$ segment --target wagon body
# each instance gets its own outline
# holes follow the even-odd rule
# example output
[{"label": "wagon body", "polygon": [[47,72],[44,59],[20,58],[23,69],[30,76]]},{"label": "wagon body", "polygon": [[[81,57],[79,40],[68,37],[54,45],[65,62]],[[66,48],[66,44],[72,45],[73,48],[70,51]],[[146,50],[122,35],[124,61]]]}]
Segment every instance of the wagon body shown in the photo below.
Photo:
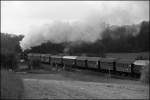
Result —
[{"label": "wagon body", "polygon": [[113,71],[117,70],[115,68],[115,61],[118,59],[114,58],[101,58],[100,63],[100,68],[103,70],[115,70]]},{"label": "wagon body", "polygon": [[116,71],[124,72],[131,73],[132,72],[132,68],[133,66],[132,65],[135,60],[133,59],[119,59],[116,63]]},{"label": "wagon body", "polygon": [[63,64],[65,65],[72,66],[76,64],[76,60],[77,56],[63,56]]},{"label": "wagon body", "polygon": [[51,64],[62,64],[62,56],[56,56],[55,55],[51,56],[51,57],[50,61],[51,59]]},{"label": "wagon body", "polygon": [[86,57],[84,57],[78,56],[76,59],[76,66],[84,68],[86,68],[87,64],[86,66]]},{"label": "wagon body", "polygon": [[87,63],[88,68],[97,69],[99,68],[99,63],[101,59],[100,57],[86,57]]}]

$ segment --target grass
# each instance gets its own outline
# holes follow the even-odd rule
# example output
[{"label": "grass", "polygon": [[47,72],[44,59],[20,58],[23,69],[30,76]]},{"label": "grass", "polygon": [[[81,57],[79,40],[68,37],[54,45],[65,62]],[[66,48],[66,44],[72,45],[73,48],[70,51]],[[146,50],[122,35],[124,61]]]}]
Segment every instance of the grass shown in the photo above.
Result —
[{"label": "grass", "polygon": [[21,99],[23,96],[23,90],[24,92],[23,88],[24,90],[23,83],[20,77],[19,77],[13,72],[9,72],[5,70],[1,70],[1,99]]},{"label": "grass", "polygon": [[[144,85],[140,83],[142,82],[137,81],[120,79],[116,79],[112,78],[108,79],[106,78],[105,74],[102,73],[85,70],[68,71],[64,70],[60,71],[50,70],[52,67],[49,65],[45,65],[45,67],[49,67],[49,70],[42,70],[33,69],[35,70],[30,70],[29,73],[24,74],[20,73],[16,73],[23,79],[25,79],[24,81],[25,85],[24,85],[26,89],[25,94],[25,98],[40,98],[45,99],[49,97],[56,98],[54,99],[59,98],[60,95],[62,95],[62,98],[66,98],[69,96],[74,99],[75,98],[81,98],[77,96],[79,95],[78,94],[82,95],[82,93],[86,92],[92,93],[91,95],[97,91],[96,94],[101,94],[101,98],[105,98],[106,95],[106,98],[108,93],[108,97],[117,98],[134,98],[138,97],[143,98],[147,98],[147,87],[143,86]],[[86,89],[87,90],[76,90],[78,89],[77,87]],[[49,74],[44,74],[46,72]],[[117,83],[116,85],[112,83]],[[41,65],[44,66],[44,64]],[[88,83],[89,81],[90,83],[90,84]],[[100,84],[100,85],[97,84],[101,83]],[[46,83],[49,82],[51,83]],[[103,87],[102,85],[103,83]],[[140,93],[140,97],[139,95]]]},{"label": "grass", "polygon": [[119,83],[123,84],[121,83],[130,84],[144,84],[142,83],[138,80],[128,78],[116,77],[112,75],[110,78],[107,73],[94,72],[94,71],[87,70],[83,70],[75,69],[74,71],[70,71],[62,70],[60,71],[52,70],[52,66],[48,65],[46,65],[42,64],[42,68],[43,66],[48,67],[49,67],[49,71],[48,68],[46,71],[45,69],[35,70],[36,69],[32,70],[26,71],[27,72],[26,74],[22,73],[17,73],[20,77],[25,78],[41,79],[60,80],[69,81],[67,80],[77,81],[94,82],[115,83]]}]

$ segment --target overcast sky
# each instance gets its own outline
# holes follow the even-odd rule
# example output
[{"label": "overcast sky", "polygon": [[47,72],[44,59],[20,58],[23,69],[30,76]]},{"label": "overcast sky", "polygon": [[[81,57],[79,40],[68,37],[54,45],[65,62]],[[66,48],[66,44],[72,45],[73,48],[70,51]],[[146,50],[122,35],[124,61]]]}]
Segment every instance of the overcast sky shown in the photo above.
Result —
[{"label": "overcast sky", "polygon": [[[18,34],[25,34],[29,32],[29,30],[38,25],[40,25],[53,22],[54,20],[65,21],[73,22],[74,21],[81,21],[85,19],[90,15],[94,15],[100,17],[104,15],[109,15],[111,13],[116,13],[116,10],[121,9],[122,9],[122,13],[121,15],[113,16],[108,16],[108,18],[110,17],[114,18],[120,16],[129,17],[130,15],[132,21],[126,21],[126,24],[138,23],[142,21],[143,20],[149,20],[149,1],[104,1],[55,1],[1,1],[1,32],[4,32]],[[115,24],[115,19],[114,21],[113,19],[109,21],[109,24]],[[119,23],[120,22],[116,23],[122,24],[121,22]],[[128,13],[123,13],[125,12],[130,12]],[[121,19],[124,20],[126,19]]]}]

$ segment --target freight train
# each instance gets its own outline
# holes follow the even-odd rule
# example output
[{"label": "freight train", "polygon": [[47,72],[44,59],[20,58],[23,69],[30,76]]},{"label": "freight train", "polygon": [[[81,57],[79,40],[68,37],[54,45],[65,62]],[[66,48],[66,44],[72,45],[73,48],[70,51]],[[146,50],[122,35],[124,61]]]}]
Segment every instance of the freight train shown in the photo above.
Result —
[{"label": "freight train", "polygon": [[125,75],[129,75],[135,77],[140,77],[142,69],[147,65],[148,67],[149,65],[149,60],[142,60],[128,59],[110,58],[94,57],[76,56],[63,56],[47,54],[40,54],[30,53],[26,56],[28,57],[28,61],[32,61],[32,59],[39,59],[41,63],[43,63],[48,64],[52,66],[56,66],[62,68],[72,68],[87,69],[96,70],[102,72],[107,72],[113,74]]}]

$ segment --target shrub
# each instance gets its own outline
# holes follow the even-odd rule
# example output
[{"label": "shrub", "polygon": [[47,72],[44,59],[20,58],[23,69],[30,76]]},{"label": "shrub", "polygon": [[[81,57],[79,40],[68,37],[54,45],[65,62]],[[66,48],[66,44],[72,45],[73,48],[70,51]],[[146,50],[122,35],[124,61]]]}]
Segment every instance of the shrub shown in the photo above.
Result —
[{"label": "shrub", "polygon": [[1,99],[19,99],[23,98],[23,93],[24,89],[22,80],[17,76],[16,75],[15,73],[6,71],[7,70],[1,70]]},{"label": "shrub", "polygon": [[18,67],[17,62],[17,58],[15,53],[4,53],[6,54],[1,54],[1,63],[4,69],[13,69],[14,70]]}]

